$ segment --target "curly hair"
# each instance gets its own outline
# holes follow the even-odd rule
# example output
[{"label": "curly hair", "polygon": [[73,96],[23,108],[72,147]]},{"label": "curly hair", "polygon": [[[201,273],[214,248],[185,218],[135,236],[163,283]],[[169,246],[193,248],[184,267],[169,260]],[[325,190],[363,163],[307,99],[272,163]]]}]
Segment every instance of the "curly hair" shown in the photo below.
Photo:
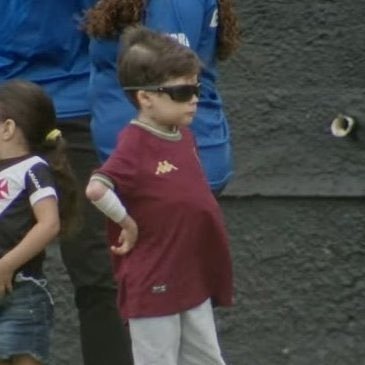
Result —
[{"label": "curly hair", "polygon": [[95,6],[87,11],[85,15],[85,22],[84,26],[88,34],[93,37],[100,38],[113,38],[121,34],[124,28],[129,25],[133,25],[139,23],[141,20],[143,11],[145,4],[145,0],[99,0]]},{"label": "curly hair", "polygon": [[[84,28],[89,35],[96,38],[113,38],[119,36],[125,27],[137,24],[141,22],[143,11],[146,4],[144,0],[99,0],[95,6],[86,12],[85,17]],[[240,32],[238,19],[235,13],[233,4],[233,0],[218,0],[219,19],[217,57],[220,60],[227,60],[237,49],[240,42]]]},{"label": "curly hair", "polygon": [[232,0],[218,0],[219,22],[218,41],[217,54],[217,58],[222,61],[227,59],[237,50],[239,46],[241,33],[240,31],[238,19],[235,13]]}]

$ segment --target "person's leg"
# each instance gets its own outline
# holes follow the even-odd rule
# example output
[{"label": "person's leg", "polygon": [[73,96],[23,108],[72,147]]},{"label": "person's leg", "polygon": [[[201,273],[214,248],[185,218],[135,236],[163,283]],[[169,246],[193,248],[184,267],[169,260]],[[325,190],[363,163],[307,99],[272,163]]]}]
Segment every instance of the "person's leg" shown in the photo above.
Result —
[{"label": "person's leg", "polygon": [[85,197],[84,190],[92,171],[100,165],[93,146],[91,138],[88,118],[60,121],[58,126],[67,142],[69,147],[69,158],[79,182],[82,204],[83,227],[76,236],[69,240],[62,240],[61,245],[61,252],[63,260],[75,289],[75,299],[80,321],[80,332],[82,351],[85,365],[98,365],[102,364],[115,365],[128,365],[132,364],[129,336],[118,313],[116,305],[116,286],[112,277],[110,257],[107,249],[105,231],[105,222],[103,217],[97,210]]},{"label": "person's leg", "polygon": [[199,306],[181,314],[181,342],[178,365],[226,365],[222,357],[217,337],[212,307],[210,299]]},{"label": "person's leg", "polygon": [[179,314],[176,315],[157,317],[133,319],[129,320],[130,330],[132,341],[133,356],[135,365],[177,365],[178,353],[179,352],[181,328],[180,327],[180,317]]},{"label": "person's leg", "polygon": [[116,295],[115,291],[107,288],[93,287],[85,287],[77,289],[77,303],[79,312],[81,341],[85,365],[98,365],[103,364],[128,365],[133,363],[132,360],[131,347],[128,328],[124,326],[120,317],[116,309],[115,300]]}]

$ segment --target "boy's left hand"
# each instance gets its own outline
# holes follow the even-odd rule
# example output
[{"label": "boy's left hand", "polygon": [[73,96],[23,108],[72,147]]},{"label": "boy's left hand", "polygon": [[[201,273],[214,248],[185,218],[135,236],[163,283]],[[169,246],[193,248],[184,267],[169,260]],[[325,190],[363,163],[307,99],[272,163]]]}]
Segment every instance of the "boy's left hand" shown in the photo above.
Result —
[{"label": "boy's left hand", "polygon": [[112,252],[117,255],[124,255],[132,250],[137,240],[138,236],[138,228],[136,223],[128,214],[120,224],[122,228],[118,241],[121,245],[119,246],[111,246]]}]

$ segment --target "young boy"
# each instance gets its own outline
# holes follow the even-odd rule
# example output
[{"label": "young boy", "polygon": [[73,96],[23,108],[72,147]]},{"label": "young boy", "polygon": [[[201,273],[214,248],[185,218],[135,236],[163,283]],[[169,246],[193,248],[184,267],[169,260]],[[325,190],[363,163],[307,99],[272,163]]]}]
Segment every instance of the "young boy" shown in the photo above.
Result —
[{"label": "young boy", "polygon": [[120,133],[117,147],[105,164],[92,175],[86,190],[87,197],[109,218],[108,236],[113,256],[115,276],[119,285],[118,303],[123,317],[129,321],[135,365],[172,365],[191,364],[220,365],[225,364],[220,352],[215,329],[212,306],[217,305],[227,306],[232,304],[232,271],[226,233],[219,207],[211,192],[200,164],[192,135],[188,128],[196,111],[199,94],[198,75],[202,66],[195,53],[169,36],[156,33],[141,27],[127,29],[124,34],[124,50],[119,61],[119,78],[129,96],[138,109],[138,116]]}]

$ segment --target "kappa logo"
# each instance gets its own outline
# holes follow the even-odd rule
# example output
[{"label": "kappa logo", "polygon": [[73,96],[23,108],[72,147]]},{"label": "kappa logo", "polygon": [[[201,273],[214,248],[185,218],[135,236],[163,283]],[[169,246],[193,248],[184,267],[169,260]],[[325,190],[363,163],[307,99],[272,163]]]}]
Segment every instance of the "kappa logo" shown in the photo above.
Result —
[{"label": "kappa logo", "polygon": [[155,174],[156,175],[164,174],[172,172],[174,170],[178,170],[178,168],[172,164],[170,163],[166,160],[158,162],[158,165]]},{"label": "kappa logo", "polygon": [[6,179],[0,179],[0,199],[4,199],[8,198],[9,194],[8,185],[8,183]]}]

